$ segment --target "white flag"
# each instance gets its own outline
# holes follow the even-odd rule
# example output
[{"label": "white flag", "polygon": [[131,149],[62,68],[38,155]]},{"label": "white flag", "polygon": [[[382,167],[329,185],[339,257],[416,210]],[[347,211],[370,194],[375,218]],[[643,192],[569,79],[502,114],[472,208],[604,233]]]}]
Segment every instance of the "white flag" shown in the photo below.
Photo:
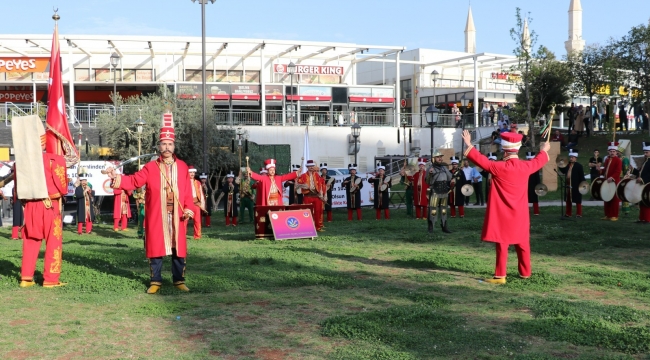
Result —
[{"label": "white flag", "polygon": [[305,129],[304,145],[303,154],[303,158],[301,166],[302,167],[301,171],[301,175],[307,172],[306,162],[310,159],[309,150],[309,141],[308,126],[306,126]]}]

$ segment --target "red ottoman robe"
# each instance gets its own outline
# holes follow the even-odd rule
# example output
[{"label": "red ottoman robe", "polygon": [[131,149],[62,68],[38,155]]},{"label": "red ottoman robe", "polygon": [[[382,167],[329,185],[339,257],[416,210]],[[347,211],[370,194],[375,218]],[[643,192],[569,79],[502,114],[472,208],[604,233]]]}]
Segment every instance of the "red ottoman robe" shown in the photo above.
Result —
[{"label": "red ottoman robe", "polygon": [[527,180],[530,174],[540,170],[549,160],[548,153],[541,151],[533,159],[525,161],[515,158],[504,161],[490,161],[473,147],[466,156],[469,160],[489,173],[493,175],[489,195],[484,223],[481,237],[482,241],[512,245],[513,244],[528,243],[530,238],[530,219],[528,203],[528,184]]},{"label": "red ottoman robe", "polygon": [[183,209],[190,209],[195,215],[200,211],[193,203],[191,183],[186,162],[176,159],[172,168],[172,176],[169,180],[174,184],[174,192],[178,197],[179,204],[175,201],[174,214],[173,218],[175,231],[173,239],[168,239],[164,228],[163,215],[166,215],[166,195],[164,191],[167,182],[161,171],[165,171],[165,167],[160,158],[155,161],[149,162],[139,171],[132,175],[118,175],[114,181],[113,188],[119,188],[123,190],[133,190],[146,185],[145,202],[146,207],[145,216],[146,227],[145,232],[146,239],[145,243],[146,257],[151,258],[167,256],[172,254],[172,248],[176,249],[178,257],[185,258],[187,254],[186,232],[187,220],[182,220]]},{"label": "red ottoman robe", "polygon": [[[257,190],[256,206],[267,206],[267,201],[270,193],[271,185],[271,177],[267,175],[261,175],[251,171],[251,178],[257,182]],[[281,196],[283,191],[282,182],[289,180],[293,180],[297,178],[297,172],[292,172],[287,174],[281,175],[277,175],[277,174],[273,176],[273,181],[275,181],[276,186],[279,191]]]}]

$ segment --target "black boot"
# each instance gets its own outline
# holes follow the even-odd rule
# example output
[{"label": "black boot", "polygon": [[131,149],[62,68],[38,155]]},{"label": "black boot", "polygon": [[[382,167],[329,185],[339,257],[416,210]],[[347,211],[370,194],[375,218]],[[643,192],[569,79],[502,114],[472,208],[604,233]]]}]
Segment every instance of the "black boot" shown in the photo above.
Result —
[{"label": "black boot", "polygon": [[441,224],[442,230],[442,232],[447,233],[453,233],[448,229],[447,224],[447,223],[445,220],[445,222]]},{"label": "black boot", "polygon": [[430,220],[428,220],[428,233],[433,233],[433,222]]}]

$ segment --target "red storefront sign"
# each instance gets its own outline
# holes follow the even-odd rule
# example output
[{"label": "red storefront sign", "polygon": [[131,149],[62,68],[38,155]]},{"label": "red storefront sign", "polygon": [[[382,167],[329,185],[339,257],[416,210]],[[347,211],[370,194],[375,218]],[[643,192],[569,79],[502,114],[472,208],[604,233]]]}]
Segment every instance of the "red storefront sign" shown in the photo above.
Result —
[{"label": "red storefront sign", "polygon": [[[295,74],[325,75],[336,75],[343,76],[344,72],[344,67],[340,66],[328,66],[306,65],[296,65]],[[275,73],[284,74],[288,73],[287,65],[281,64],[276,64],[273,68]]]},{"label": "red storefront sign", "polygon": [[[393,98],[371,97],[349,96],[350,102],[361,102],[380,103],[392,103],[396,100]],[[401,107],[405,107],[406,104],[405,104]]]},{"label": "red storefront sign", "polygon": [[[34,102],[33,95],[33,91],[12,91],[0,90],[0,102],[16,102],[25,103]],[[37,99],[41,99],[45,91],[37,91],[36,96],[37,94]]]},{"label": "red storefront sign", "polygon": [[231,85],[232,97],[233,100],[260,100],[260,85]]}]

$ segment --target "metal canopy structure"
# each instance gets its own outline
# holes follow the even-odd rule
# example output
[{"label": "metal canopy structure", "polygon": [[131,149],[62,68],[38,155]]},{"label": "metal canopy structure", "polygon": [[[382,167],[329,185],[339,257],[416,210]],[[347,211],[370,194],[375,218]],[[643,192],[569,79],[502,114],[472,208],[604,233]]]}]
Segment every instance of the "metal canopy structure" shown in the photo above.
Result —
[{"label": "metal canopy structure", "polygon": [[[253,39],[215,38],[207,37],[206,42],[208,53],[212,53],[211,58],[214,59],[221,55],[227,47],[229,57],[242,57],[250,56],[263,47],[265,58],[271,61],[286,57],[290,60],[296,62],[308,59],[315,59],[326,63],[354,56],[354,60],[362,60],[356,55],[364,52],[366,57],[370,56],[379,57],[386,54],[404,50],[404,47],[390,46],[361,45],[350,43],[339,43]],[[72,54],[81,53],[96,56],[109,55],[113,51],[117,52],[122,58],[131,55],[149,55],[153,57],[157,54],[201,56],[201,37],[116,36],[82,35],[68,35],[60,34],[61,39],[70,40]],[[0,36],[0,55],[7,51],[25,56],[37,56],[49,52],[44,44],[50,44],[52,35],[17,35],[5,34]],[[108,46],[101,46],[102,37]]]}]

